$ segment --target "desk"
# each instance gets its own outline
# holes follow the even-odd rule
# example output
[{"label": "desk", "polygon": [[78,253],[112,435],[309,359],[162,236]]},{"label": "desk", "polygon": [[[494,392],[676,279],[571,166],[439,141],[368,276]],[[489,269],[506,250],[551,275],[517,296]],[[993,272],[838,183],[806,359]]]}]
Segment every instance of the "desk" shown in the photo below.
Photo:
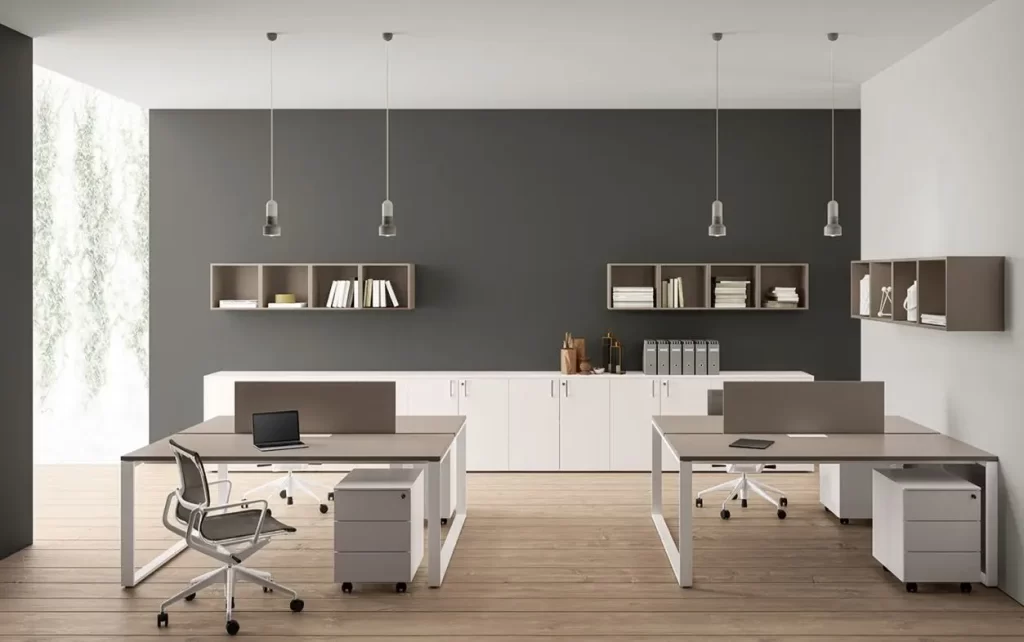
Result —
[{"label": "desk", "polygon": [[[368,464],[414,463],[423,465],[426,472],[426,490],[428,497],[428,584],[432,587],[440,587],[466,518],[466,479],[465,418],[461,416],[419,416],[396,418],[396,434],[357,434],[303,435],[309,447],[302,449],[262,452],[253,447],[251,434],[234,434],[232,417],[218,417],[124,455],[121,459],[121,562],[122,586],[135,587],[186,548],[184,540],[178,542],[137,570],[134,563],[134,485],[135,467],[140,464],[174,464],[174,458],[168,442],[172,438],[182,445],[198,452],[205,463],[217,464],[219,477],[226,480],[228,463],[269,464],[294,463],[329,463]],[[446,537],[442,543],[440,520],[441,488],[441,463],[454,445],[456,461],[456,509]]]},{"label": "desk", "polygon": [[[652,420],[651,507],[652,518],[680,587],[691,587],[693,583],[692,468],[694,462],[760,463],[769,455],[771,461],[817,463],[875,462],[931,464],[977,464],[985,467],[984,509],[985,535],[981,579],[986,586],[998,586],[998,461],[996,456],[939,433],[836,434],[824,438],[790,437],[785,434],[722,434],[720,417],[672,416],[654,416]],[[663,444],[679,461],[679,543],[674,542],[663,514],[662,491],[662,454]],[[767,450],[757,450],[730,448],[729,444],[742,437],[773,440],[774,444]]]}]

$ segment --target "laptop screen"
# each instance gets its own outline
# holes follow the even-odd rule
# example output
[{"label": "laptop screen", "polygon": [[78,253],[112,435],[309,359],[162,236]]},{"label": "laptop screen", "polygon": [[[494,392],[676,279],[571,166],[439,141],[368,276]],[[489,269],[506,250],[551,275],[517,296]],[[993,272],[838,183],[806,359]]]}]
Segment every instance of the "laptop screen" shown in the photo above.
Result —
[{"label": "laptop screen", "polygon": [[256,447],[293,443],[298,442],[300,438],[298,410],[287,411],[259,413],[252,414],[252,426],[253,442]]}]

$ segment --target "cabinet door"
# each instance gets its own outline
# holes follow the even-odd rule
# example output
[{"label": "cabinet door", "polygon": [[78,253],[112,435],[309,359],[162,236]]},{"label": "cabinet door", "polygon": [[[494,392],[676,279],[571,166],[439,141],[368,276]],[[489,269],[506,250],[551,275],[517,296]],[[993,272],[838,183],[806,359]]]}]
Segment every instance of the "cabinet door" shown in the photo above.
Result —
[{"label": "cabinet door", "polygon": [[704,379],[671,378],[662,380],[661,413],[665,415],[707,415],[707,402],[708,392],[715,384],[721,389],[721,382]]},{"label": "cabinet door", "polygon": [[559,414],[561,387],[557,378],[523,378],[509,380],[509,469],[515,471],[559,471],[559,456]]},{"label": "cabinet door", "polygon": [[444,378],[410,378],[398,380],[396,384],[396,409],[399,414],[418,416],[427,415],[456,415],[460,414],[455,380]]},{"label": "cabinet door", "polygon": [[609,380],[597,377],[567,377],[560,380],[561,395],[560,403],[560,470],[607,471],[610,465],[609,446],[610,439],[609,396]]},{"label": "cabinet door", "polygon": [[651,437],[652,433],[651,420],[653,415],[660,414],[660,393],[658,389],[659,382],[655,379],[623,378],[610,381],[610,470],[615,471],[651,471]]},{"label": "cabinet door", "polygon": [[508,379],[483,378],[459,380],[459,414],[466,415],[467,469],[473,471],[503,471],[509,469],[509,453],[508,446],[509,430],[509,383]]}]

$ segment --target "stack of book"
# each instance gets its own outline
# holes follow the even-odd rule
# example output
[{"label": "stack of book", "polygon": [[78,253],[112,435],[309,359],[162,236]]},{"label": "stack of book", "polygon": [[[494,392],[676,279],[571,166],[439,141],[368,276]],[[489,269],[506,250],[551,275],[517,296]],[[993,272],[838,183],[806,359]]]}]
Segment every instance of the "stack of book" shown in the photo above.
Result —
[{"label": "stack of book", "polygon": [[368,278],[364,280],[363,297],[363,308],[375,308],[400,307],[397,297],[390,280],[381,280]]},{"label": "stack of book", "polygon": [[923,324],[946,327],[946,315],[926,314],[921,314],[920,319]]},{"label": "stack of book", "polygon": [[662,308],[671,308],[676,309],[684,307],[684,298],[682,277],[675,277],[662,282]]},{"label": "stack of book", "polygon": [[270,309],[299,309],[307,307],[307,302],[271,302],[266,306]]},{"label": "stack of book", "polygon": [[612,289],[612,307],[626,309],[642,309],[655,307],[655,289],[651,286],[640,286],[636,287],[624,286],[614,286]]},{"label": "stack of book", "polygon": [[747,296],[750,280],[745,280],[726,278],[716,278],[714,293],[714,308],[719,309],[726,309],[747,308]]},{"label": "stack of book", "polygon": [[799,307],[799,297],[796,287],[780,287],[776,286],[766,295],[764,303],[764,308],[770,308],[793,309]]},{"label": "stack of book", "polygon": [[218,307],[226,309],[246,309],[259,308],[257,300],[226,300],[218,300]]},{"label": "stack of book", "polygon": [[356,307],[356,303],[359,299],[359,281],[354,279],[352,280],[339,280],[332,283],[325,306],[328,308],[349,308]]}]

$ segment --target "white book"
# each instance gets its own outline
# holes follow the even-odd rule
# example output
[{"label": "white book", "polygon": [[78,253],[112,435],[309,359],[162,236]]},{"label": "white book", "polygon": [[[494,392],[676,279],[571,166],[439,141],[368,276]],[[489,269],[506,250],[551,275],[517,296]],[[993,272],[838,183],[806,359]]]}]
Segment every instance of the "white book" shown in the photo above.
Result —
[{"label": "white book", "polygon": [[380,290],[381,280],[375,280],[373,286],[372,303],[372,307],[377,308],[381,307]]},{"label": "white book", "polygon": [[272,302],[268,304],[268,308],[273,309],[293,309],[304,308],[307,306],[307,302],[283,303]]},{"label": "white book", "polygon": [[347,307],[349,294],[348,290],[351,286],[350,281],[344,280],[346,281],[338,281],[338,293],[335,299],[334,307],[339,308],[343,308]]},{"label": "white book", "polygon": [[373,279],[368,278],[364,280],[363,287],[364,290],[363,295],[363,306],[361,307],[367,308],[372,307],[372,299],[373,283]]},{"label": "white book", "polygon": [[361,285],[358,279],[353,279],[353,288],[352,307],[358,308],[362,308]]},{"label": "white book", "polygon": [[398,301],[396,294],[389,279],[386,283],[386,287],[393,306],[397,308],[400,307]]},{"label": "white book", "polygon": [[335,298],[338,287],[338,281],[333,281],[326,302],[325,307],[334,307]]},{"label": "white book", "polygon": [[678,291],[679,303],[679,307],[685,307],[685,300],[684,295],[683,282],[682,277],[678,277],[677,283]]},{"label": "white book", "polygon": [[354,292],[358,282],[354,280],[346,280],[345,297],[342,303],[343,307],[350,308],[355,306],[354,299]]}]

